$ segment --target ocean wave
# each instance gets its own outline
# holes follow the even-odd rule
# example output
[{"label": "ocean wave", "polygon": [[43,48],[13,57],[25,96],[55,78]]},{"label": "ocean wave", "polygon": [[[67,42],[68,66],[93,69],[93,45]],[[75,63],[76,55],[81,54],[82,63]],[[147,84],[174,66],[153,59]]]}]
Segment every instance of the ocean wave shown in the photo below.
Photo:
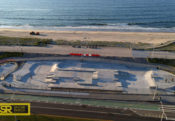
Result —
[{"label": "ocean wave", "polygon": [[28,8],[22,8],[18,9],[14,9],[14,10],[19,11],[50,11],[52,9],[47,9],[35,8],[30,9]]},{"label": "ocean wave", "polygon": [[0,25],[0,28],[14,29],[18,29],[35,30],[48,30],[65,31],[117,31],[134,32],[175,32],[175,27],[169,28],[158,28],[148,27],[144,27],[136,25],[128,25],[128,23],[124,23],[110,24],[106,24],[102,25],[97,23],[95,23],[91,25],[77,26],[32,26],[28,24],[24,25],[13,26],[7,25]]},{"label": "ocean wave", "polygon": [[132,25],[145,26],[149,26],[147,27],[151,26],[159,28],[164,28],[162,27],[167,28],[173,28],[175,25],[175,21],[156,21],[152,22],[132,22],[127,24],[131,26]]},{"label": "ocean wave", "polygon": [[78,18],[80,19],[74,18],[66,18],[68,19],[64,18],[37,18],[23,17],[7,17],[2,19],[13,20],[58,20],[73,21],[90,21],[88,20],[97,21],[102,21],[102,20],[107,21],[120,20],[116,18],[109,18],[111,19],[107,18],[106,19],[104,18]]}]

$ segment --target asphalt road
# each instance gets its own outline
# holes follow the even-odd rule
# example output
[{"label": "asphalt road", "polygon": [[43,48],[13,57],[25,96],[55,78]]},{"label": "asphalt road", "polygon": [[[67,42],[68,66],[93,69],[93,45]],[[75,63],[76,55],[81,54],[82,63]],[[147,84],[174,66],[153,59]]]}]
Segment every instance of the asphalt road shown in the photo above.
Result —
[{"label": "asphalt road", "polygon": [[[0,99],[0,102],[20,103],[24,102],[29,103],[31,103],[31,113],[34,114],[50,115],[57,116],[63,116],[68,117],[66,116],[73,117],[81,118],[98,119],[108,120],[121,121],[160,121],[160,120],[162,113],[161,111],[146,110],[130,109],[122,109],[118,108],[118,109],[102,107],[98,107],[83,105],[75,105],[65,104],[55,103],[37,102],[16,101],[6,100]],[[168,105],[164,106],[163,105],[166,115],[167,119],[166,121],[174,119],[174,115],[173,111],[169,112],[167,106]],[[170,109],[174,109],[174,106],[168,106],[170,111]]]},{"label": "asphalt road", "polygon": [[85,105],[79,106],[72,105],[58,104],[47,103],[37,102],[32,102],[31,105],[31,113],[36,114],[43,114],[61,116],[67,116],[84,118],[101,119],[119,121],[160,121],[160,119],[158,118],[151,118],[138,116],[138,115],[129,110],[123,109],[114,109],[98,107],[83,106]]},{"label": "asphalt road", "polygon": [[122,57],[126,57],[143,58],[162,58],[171,59],[175,59],[175,53],[171,52],[159,51],[146,51],[136,50],[132,50],[128,48],[110,47],[106,47],[99,49],[81,48],[74,48],[70,46],[61,46],[51,45],[53,46],[43,47],[25,46],[0,46],[0,52],[19,52],[32,53],[36,53],[53,54],[67,55],[70,53],[79,53],[88,54],[86,53],[93,54],[99,54],[102,56]]}]

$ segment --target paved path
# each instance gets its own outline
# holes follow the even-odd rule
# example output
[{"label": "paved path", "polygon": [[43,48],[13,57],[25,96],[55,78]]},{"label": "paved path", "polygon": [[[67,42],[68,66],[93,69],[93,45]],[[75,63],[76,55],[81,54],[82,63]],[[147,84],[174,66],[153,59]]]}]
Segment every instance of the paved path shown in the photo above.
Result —
[{"label": "paved path", "polygon": [[159,51],[148,51],[132,50],[128,48],[110,47],[106,47],[99,49],[81,48],[74,48],[70,46],[57,46],[53,45],[55,46],[42,47],[26,46],[0,46],[0,51],[3,52],[17,52],[34,53],[52,54],[68,55],[70,53],[81,53],[88,54],[86,53],[92,54],[92,53],[96,54],[100,54],[102,56],[107,56],[122,57],[126,57],[143,58],[160,58],[175,59],[175,53],[171,52]]}]

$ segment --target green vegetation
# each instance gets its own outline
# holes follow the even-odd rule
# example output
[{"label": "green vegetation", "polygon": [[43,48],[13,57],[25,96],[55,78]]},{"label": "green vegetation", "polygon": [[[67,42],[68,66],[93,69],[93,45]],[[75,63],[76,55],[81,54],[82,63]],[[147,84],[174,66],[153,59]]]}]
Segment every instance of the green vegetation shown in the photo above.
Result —
[{"label": "green vegetation", "polygon": [[[55,41],[51,39],[47,39],[33,38],[28,38],[10,37],[0,36],[0,46],[2,45],[6,45],[10,46],[12,45],[29,46],[47,46],[49,44],[63,45],[78,46],[90,46],[107,47],[119,47],[130,48],[147,50],[153,50],[153,49],[153,48],[149,48],[152,47],[152,44],[147,43],[143,43],[139,42],[140,43],[121,42],[117,42],[101,41],[83,41],[77,40],[73,41],[61,40],[55,40]],[[171,42],[171,43],[164,45],[165,44],[161,44],[161,46],[154,48],[154,51],[155,50],[168,51],[175,51],[175,42]],[[148,48],[150,49],[147,49]]]},{"label": "green vegetation", "polygon": [[175,59],[163,59],[153,58],[149,58],[146,60],[150,63],[161,64],[169,66],[170,67],[163,67],[163,68],[158,66],[157,68],[158,68],[171,73],[174,74],[175,74]]},{"label": "green vegetation", "polygon": [[117,42],[101,41],[83,41],[77,40],[73,41],[61,40],[55,40],[55,41],[51,39],[47,39],[33,38],[24,38],[14,37],[10,37],[0,36],[0,46],[3,45],[11,46],[12,45],[29,46],[47,46],[49,44],[62,45],[79,46],[90,46],[107,47],[118,47],[131,48],[129,47],[135,48],[139,48],[137,49],[141,48],[142,49],[150,46],[152,44],[144,43],[138,43],[122,42]]},{"label": "green vegetation", "polygon": [[2,52],[4,53],[0,53],[0,59],[11,57],[21,57],[25,54],[24,53],[14,52]]},{"label": "green vegetation", "polygon": [[[68,117],[64,117],[54,116],[56,117],[52,116],[38,115],[33,115],[29,116],[18,116],[16,117],[17,121],[101,121],[99,120],[87,119],[73,118]],[[15,119],[15,117],[13,116],[1,116],[0,119],[0,121],[14,121]]]},{"label": "green vegetation", "polygon": [[[157,47],[155,47],[154,50],[164,51],[175,51],[175,42],[170,43],[165,45],[166,44],[161,44],[161,46]],[[147,50],[153,50],[153,49],[154,48],[151,48],[149,49]]]},{"label": "green vegetation", "polygon": [[8,37],[0,36],[0,45],[14,45],[29,46],[46,46],[48,44],[52,43],[52,40],[48,39],[44,39],[34,38],[26,38],[12,37]]},{"label": "green vegetation", "polygon": [[172,43],[171,43],[167,45],[160,47],[156,48],[156,50],[169,51],[175,51],[175,42],[174,42]]},{"label": "green vegetation", "polygon": [[149,63],[153,63],[160,64],[167,65],[175,67],[175,60],[173,59],[163,59],[153,58],[149,58],[147,59]]},{"label": "green vegetation", "polygon": [[93,46],[108,47],[120,47],[131,48],[129,47],[136,48],[143,48],[151,45],[147,43],[135,43],[135,44],[127,42],[117,42],[101,41],[82,41],[78,40],[74,41],[58,40],[57,41],[56,39],[55,44],[60,45],[64,45],[79,46]]}]

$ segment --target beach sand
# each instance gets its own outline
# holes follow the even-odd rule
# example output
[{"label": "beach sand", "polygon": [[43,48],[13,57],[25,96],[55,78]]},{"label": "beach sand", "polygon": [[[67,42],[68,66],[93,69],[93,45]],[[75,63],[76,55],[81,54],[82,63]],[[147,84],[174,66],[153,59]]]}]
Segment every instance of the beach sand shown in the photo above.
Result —
[{"label": "beach sand", "polygon": [[35,36],[29,35],[29,31],[30,32],[33,30],[28,30],[10,29],[0,29],[0,36],[19,37],[27,37],[32,38],[30,37],[39,38],[49,39],[58,40],[66,40],[70,41],[74,40],[89,41],[106,41],[125,42],[129,42],[136,43],[140,42],[142,43],[159,44],[164,43],[168,41],[174,41],[175,39],[175,33],[167,33],[149,32],[115,32],[97,31],[63,31],[39,30],[35,30],[36,33],[37,31],[41,33],[41,35],[37,36]]}]

